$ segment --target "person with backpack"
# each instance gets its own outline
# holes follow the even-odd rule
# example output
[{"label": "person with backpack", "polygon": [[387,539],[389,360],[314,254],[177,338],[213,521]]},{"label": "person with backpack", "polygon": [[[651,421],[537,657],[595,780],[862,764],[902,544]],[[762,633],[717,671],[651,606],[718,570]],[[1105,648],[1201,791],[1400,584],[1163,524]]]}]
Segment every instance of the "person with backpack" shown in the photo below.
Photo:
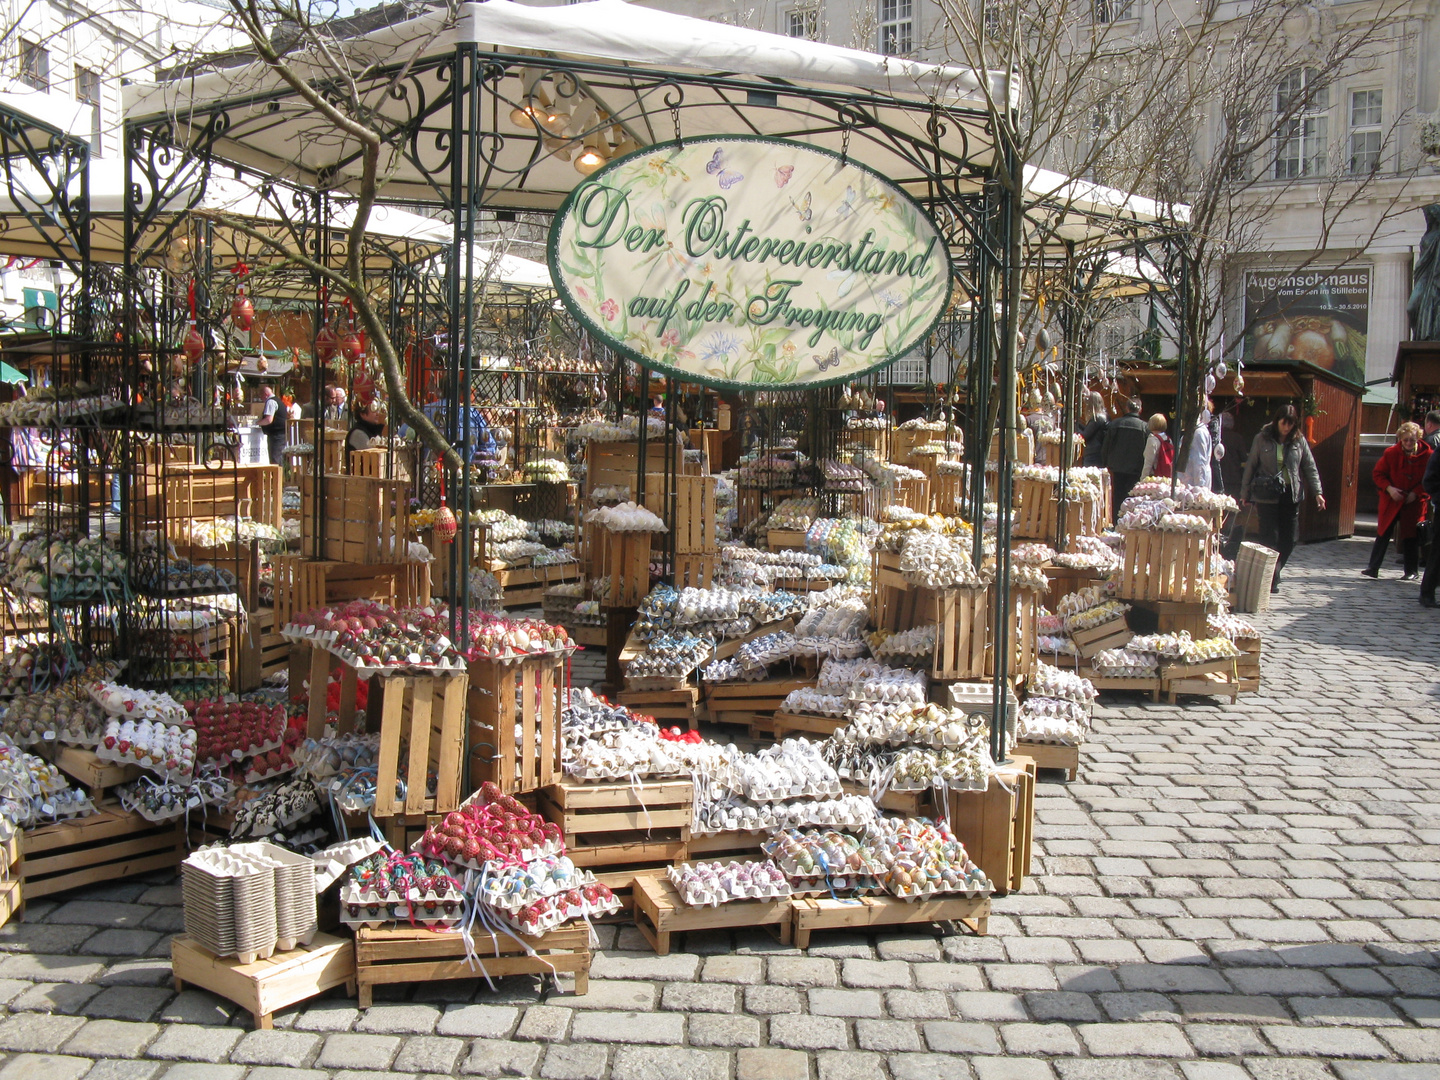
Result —
[{"label": "person with backpack", "polygon": [[1102,457],[1103,465],[1110,472],[1112,485],[1112,518],[1118,518],[1123,501],[1142,476],[1148,429],[1146,424],[1139,416],[1141,401],[1131,398],[1126,404],[1126,414],[1111,422],[1105,431]]},{"label": "person with backpack", "polygon": [[1167,421],[1163,414],[1156,413],[1150,419],[1148,425],[1149,433],[1144,452],[1142,480],[1151,476],[1168,478],[1172,476],[1175,448],[1167,433]]}]

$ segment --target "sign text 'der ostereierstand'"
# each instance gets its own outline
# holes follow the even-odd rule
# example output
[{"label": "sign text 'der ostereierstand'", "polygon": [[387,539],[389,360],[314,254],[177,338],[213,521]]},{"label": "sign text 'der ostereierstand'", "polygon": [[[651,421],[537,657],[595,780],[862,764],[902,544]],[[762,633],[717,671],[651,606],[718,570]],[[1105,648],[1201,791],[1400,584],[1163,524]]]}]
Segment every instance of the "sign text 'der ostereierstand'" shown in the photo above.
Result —
[{"label": "sign text 'der ostereierstand'", "polygon": [[926,212],[882,176],[836,155],[793,142],[738,136],[657,145],[609,164],[575,188],[554,219],[548,250],[551,273],[569,310],[606,343],[649,366],[689,379],[722,386],[818,385],[849,379],[896,359],[919,345],[949,303],[951,266],[945,243]]}]

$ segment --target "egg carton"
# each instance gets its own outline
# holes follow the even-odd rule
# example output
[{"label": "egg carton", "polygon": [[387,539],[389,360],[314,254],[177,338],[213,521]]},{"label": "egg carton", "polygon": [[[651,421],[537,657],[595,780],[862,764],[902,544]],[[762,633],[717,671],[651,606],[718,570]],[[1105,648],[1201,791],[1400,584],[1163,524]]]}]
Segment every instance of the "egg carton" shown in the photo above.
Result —
[{"label": "egg carton", "polygon": [[622,903],[612,894],[608,899],[554,908],[535,919],[522,919],[517,914],[496,910],[494,914],[498,920],[527,936],[538,936],[575,919],[592,920],[613,914],[621,909]]},{"label": "egg carton", "polygon": [[247,769],[244,780],[248,783],[255,783],[265,780],[274,779],[295,772],[299,766],[293,760],[277,769],[269,771],[261,771],[251,768]]},{"label": "egg carton", "polygon": [[552,897],[570,890],[595,884],[597,880],[592,872],[576,868],[574,875],[558,880],[547,878],[540,880],[540,889],[527,889],[523,892],[507,891],[503,892],[491,887],[497,881],[493,874],[486,882],[486,886],[479,899],[496,910],[515,914],[541,899]]},{"label": "egg carton", "polygon": [[372,927],[391,922],[406,922],[429,929],[438,929],[456,925],[464,919],[466,898],[458,889],[447,889],[443,892],[410,890],[404,895],[392,890],[383,895],[352,880],[341,887],[340,898],[340,920],[350,927]]}]

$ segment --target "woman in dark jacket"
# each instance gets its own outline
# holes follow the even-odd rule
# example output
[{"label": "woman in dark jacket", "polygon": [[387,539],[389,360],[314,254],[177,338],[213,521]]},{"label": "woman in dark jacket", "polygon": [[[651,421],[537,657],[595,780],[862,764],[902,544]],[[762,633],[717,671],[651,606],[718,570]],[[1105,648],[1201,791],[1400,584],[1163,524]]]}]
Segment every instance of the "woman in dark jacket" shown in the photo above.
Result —
[{"label": "woman in dark jacket", "polygon": [[1090,391],[1085,396],[1083,413],[1085,425],[1081,433],[1084,443],[1082,467],[1103,468],[1103,445],[1105,433],[1109,420],[1103,397],[1098,392]]},{"label": "woman in dark jacket", "polygon": [[1372,477],[1379,491],[1377,535],[1372,548],[1368,567],[1360,572],[1366,576],[1377,579],[1393,530],[1399,538],[1404,560],[1404,581],[1416,580],[1419,561],[1419,523],[1424,514],[1428,499],[1421,485],[1432,450],[1423,440],[1420,425],[1408,422],[1399,427],[1396,442],[1383,453],[1373,470]]},{"label": "woman in dark jacket", "polygon": [[1299,506],[1306,491],[1315,497],[1317,508],[1323,511],[1326,505],[1317,468],[1308,444],[1301,434],[1298,414],[1293,404],[1278,408],[1271,421],[1255,437],[1245,463],[1240,498],[1242,505],[1254,505],[1257,509],[1262,542],[1276,550],[1278,555],[1270,592],[1278,592],[1280,574],[1298,540]]}]

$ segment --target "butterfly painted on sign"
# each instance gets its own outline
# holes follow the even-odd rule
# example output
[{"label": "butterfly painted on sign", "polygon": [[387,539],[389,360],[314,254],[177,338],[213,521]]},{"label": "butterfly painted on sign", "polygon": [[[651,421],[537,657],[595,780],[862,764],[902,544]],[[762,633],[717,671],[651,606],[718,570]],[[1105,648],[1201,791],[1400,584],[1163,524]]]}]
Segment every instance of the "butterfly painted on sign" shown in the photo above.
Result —
[{"label": "butterfly painted on sign", "polygon": [[811,206],[812,198],[811,193],[807,191],[798,203],[794,198],[790,198],[790,204],[797,214],[801,222],[808,224],[812,219],[813,215]]},{"label": "butterfly painted on sign", "polygon": [[777,189],[786,186],[792,177],[794,170],[794,165],[784,165],[780,166],[776,166],[774,178]]},{"label": "butterfly painted on sign", "polygon": [[728,190],[744,179],[743,174],[726,168],[726,163],[723,150],[716,149],[711,159],[706,166],[706,173],[716,176],[718,184],[722,190]]},{"label": "butterfly painted on sign", "polygon": [[836,346],[831,349],[829,353],[823,356],[819,354],[812,354],[814,360],[818,369],[822,372],[826,371],[830,367],[838,365],[840,358],[840,348]]}]

